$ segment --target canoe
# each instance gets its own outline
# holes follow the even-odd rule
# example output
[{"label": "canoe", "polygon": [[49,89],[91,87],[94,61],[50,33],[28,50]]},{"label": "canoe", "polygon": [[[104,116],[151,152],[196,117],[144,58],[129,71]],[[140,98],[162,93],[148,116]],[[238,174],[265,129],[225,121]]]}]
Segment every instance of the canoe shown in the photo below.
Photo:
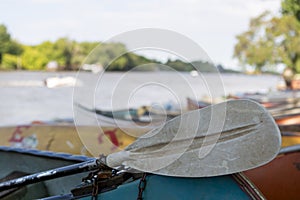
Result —
[{"label": "canoe", "polygon": [[167,113],[159,112],[156,110],[151,111],[151,107],[143,106],[137,109],[132,108],[126,109],[115,110],[113,111],[109,110],[93,109],[87,107],[80,104],[75,105],[80,109],[79,112],[84,112],[88,114],[96,114],[96,116],[99,121],[101,126],[106,126],[129,127],[143,127],[148,128],[148,130],[152,129],[158,126],[164,124],[168,120],[173,118],[181,114],[178,112],[174,113],[174,112]]},{"label": "canoe", "polygon": [[[0,146],[6,146],[31,149],[59,152],[68,153],[76,155],[97,156],[101,153],[105,155],[115,152],[119,149],[123,149],[136,140],[135,139],[148,131],[144,129],[107,127],[89,126],[61,125],[51,125],[31,124],[27,125],[6,127],[0,127]],[[283,134],[282,141],[282,146],[290,146],[296,144],[300,144],[300,133],[300,126],[293,125],[295,126],[279,126]]]},{"label": "canoe", "polygon": [[281,113],[279,112],[285,112],[285,110],[294,109],[292,108],[299,107],[300,105],[300,92],[298,91],[291,91],[288,90],[284,91],[279,91],[267,93],[245,93],[234,95],[230,95],[226,98],[235,99],[249,99],[257,102],[261,104],[266,108],[273,114],[273,113],[276,115]]},{"label": "canoe", "polygon": [[[263,195],[251,184],[247,178],[239,174],[204,178],[183,178],[152,175],[148,175],[145,180],[146,184],[144,190],[142,190],[142,199],[155,199],[192,200],[200,198],[204,200],[234,199],[244,200],[242,199],[264,199]],[[132,182],[122,185],[111,191],[101,193],[96,196],[97,199],[106,199],[110,200],[121,199],[127,200],[138,199],[139,195],[139,186],[141,182],[141,178]],[[91,194],[75,197],[84,200],[91,199]]]},{"label": "canoe", "polygon": [[62,125],[74,125],[74,119],[72,118],[54,118],[56,119],[48,120],[35,120],[31,121],[30,125],[31,124],[42,125],[59,125],[57,126]]},{"label": "canoe", "polygon": [[188,97],[187,98],[187,106],[188,110],[192,110],[204,108],[205,107],[210,105],[212,104],[202,101],[195,100]]},{"label": "canoe", "polygon": [[276,91],[265,93],[256,92],[254,93],[244,93],[232,95],[229,95],[228,98],[241,99],[250,99],[259,102],[268,102],[279,103],[283,102],[294,103],[299,101],[300,96],[300,92],[298,91],[285,90],[283,91]]},{"label": "canoe", "polygon": [[78,155],[97,156],[101,153],[107,155],[125,147],[132,143],[135,139],[145,133],[145,130],[141,129],[123,129],[112,127],[85,126],[65,125],[43,125],[29,124],[31,125],[26,125],[11,127],[0,127],[0,146],[6,146],[22,148],[43,150],[68,153]]},{"label": "canoe", "polygon": [[281,132],[282,138],[282,147],[286,147],[290,146],[299,145],[300,143],[300,124],[295,124],[293,125],[279,125],[279,128]]},{"label": "canoe", "polygon": [[298,145],[296,146],[283,148],[279,156],[269,163],[263,166],[244,172],[244,173],[257,187],[264,195],[268,199],[276,200],[283,199],[299,199],[300,177],[300,172],[299,174],[300,166],[300,146]]},{"label": "canoe", "polygon": [[300,144],[300,132],[284,132],[280,133],[282,134],[282,145],[280,146],[285,147],[291,146],[298,145]]},{"label": "canoe", "polygon": [[[25,175],[39,172],[65,166],[74,164],[79,163],[90,160],[91,158],[84,156],[76,156],[68,154],[54,153],[50,152],[25,149],[14,148],[8,147],[0,147],[0,182],[14,178],[21,177]],[[81,182],[81,178],[88,175],[85,173],[80,173],[82,174],[73,175],[69,176],[46,181],[39,183],[13,189],[7,190],[0,192],[0,199],[8,200],[11,199],[36,199],[40,198],[68,193],[71,189],[75,187],[77,183]]]},{"label": "canoe", "polygon": [[278,125],[279,128],[281,132],[300,132],[300,124],[293,124],[289,125]]},{"label": "canoe", "polygon": [[300,107],[298,105],[294,105],[289,104],[287,105],[278,106],[277,108],[269,109],[267,110],[274,116],[294,114],[300,113]]},{"label": "canoe", "polygon": [[291,114],[285,115],[275,116],[274,118],[277,124],[280,125],[287,125],[300,124],[300,113],[296,113],[298,114]]},{"label": "canoe", "polygon": [[[215,177],[197,178],[183,178],[154,175],[147,175],[144,180],[141,174],[126,174],[116,175],[112,178],[107,178],[104,172],[94,185],[88,181],[88,172],[74,175],[36,183],[10,190],[6,190],[0,193],[1,199],[14,199],[21,195],[30,199],[42,198],[49,197],[49,199],[91,199],[93,188],[95,192],[95,185],[97,185],[98,190],[97,195],[98,199],[136,199],[140,193],[144,199],[197,199],[200,197],[203,199],[263,199],[262,195],[248,179],[240,173],[229,175]],[[24,150],[7,147],[0,147],[0,172],[2,181],[4,177],[9,178],[17,173],[17,175],[29,174],[88,160],[90,158],[83,156],[76,156],[32,150]],[[81,178],[86,178],[86,181],[81,184]],[[138,187],[143,188],[141,192]]]}]

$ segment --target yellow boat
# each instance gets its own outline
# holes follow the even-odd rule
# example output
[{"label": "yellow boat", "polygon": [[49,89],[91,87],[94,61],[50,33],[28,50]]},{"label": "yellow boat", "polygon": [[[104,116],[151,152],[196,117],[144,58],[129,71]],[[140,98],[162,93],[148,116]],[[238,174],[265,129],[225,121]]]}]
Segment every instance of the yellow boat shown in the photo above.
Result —
[{"label": "yellow boat", "polygon": [[300,133],[298,132],[282,132],[282,147],[285,147],[292,146],[300,144]]},{"label": "yellow boat", "polygon": [[53,126],[49,125],[21,125],[23,126],[5,127],[0,127],[0,146],[9,146],[13,147],[33,149],[68,153],[78,155],[95,156],[96,158],[100,154],[106,155],[117,151],[124,148],[133,142],[138,137],[145,133],[148,130],[142,129],[128,129],[130,128],[123,129],[112,127],[85,126],[65,125]]},{"label": "yellow boat", "polygon": [[[148,131],[147,129],[137,129],[109,127],[87,126],[63,125],[51,125],[29,124],[31,125],[26,125],[7,127],[0,127],[0,146],[7,146],[21,148],[33,149],[67,153],[75,155],[83,155],[97,157],[101,154],[107,155],[118,151],[124,148],[136,140],[136,138],[142,135]],[[282,147],[285,147],[300,144],[300,133],[282,132]]]},{"label": "yellow boat", "polygon": [[282,138],[282,147],[294,146],[295,145],[300,144],[300,125],[298,124],[294,124],[292,125],[279,125],[279,128],[281,132]]}]

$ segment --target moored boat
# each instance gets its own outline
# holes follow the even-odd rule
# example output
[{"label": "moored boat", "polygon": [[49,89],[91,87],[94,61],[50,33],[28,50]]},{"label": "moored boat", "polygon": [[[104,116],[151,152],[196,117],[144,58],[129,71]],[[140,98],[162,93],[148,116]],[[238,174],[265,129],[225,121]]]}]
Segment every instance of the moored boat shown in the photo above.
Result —
[{"label": "moored boat", "polygon": [[195,100],[188,97],[187,98],[187,106],[188,110],[192,110],[204,108],[205,107],[210,105],[212,104],[202,101]]},{"label": "moored boat", "polygon": [[74,87],[76,84],[76,78],[69,76],[65,76],[67,77],[50,77],[45,80],[45,86],[49,87],[47,88],[64,87]]},{"label": "moored boat", "polygon": [[268,199],[276,200],[287,199],[299,199],[300,177],[299,169],[300,167],[300,145],[283,148],[280,153],[274,160],[267,164],[263,166],[244,172],[244,173],[257,187],[264,195]]},{"label": "moored boat", "polygon": [[112,127],[85,126],[65,125],[41,125],[32,124],[28,125],[24,125],[8,127],[0,127],[0,146],[7,146],[21,148],[34,149],[68,153],[78,155],[84,155],[88,156],[97,155],[100,153],[108,155],[107,154],[114,152],[120,148],[124,148],[135,140],[139,136],[145,133],[145,130],[141,129],[123,129]]},{"label": "moored boat", "polygon": [[[32,124],[28,125],[24,125],[7,127],[0,127],[0,146],[5,146],[21,148],[33,149],[68,153],[76,155],[84,155],[88,156],[97,155],[100,153],[107,155],[119,149],[123,149],[136,140],[136,138],[146,133],[145,129],[128,128],[126,129],[122,128],[110,127],[86,126],[64,125],[49,125]],[[296,125],[282,126],[281,124],[280,128],[282,135],[282,147],[300,144],[300,125]]]},{"label": "moored boat", "polygon": [[[58,167],[62,167],[88,161],[92,159],[85,156],[76,156],[68,154],[54,153],[50,152],[16,148],[6,147],[0,147],[0,182],[1,182],[20,177],[30,174],[52,169]],[[0,198],[5,200],[14,199],[36,199],[51,196],[64,194],[69,193],[70,190],[76,186],[76,183],[80,182],[82,177],[87,175],[87,173],[80,173],[80,174],[57,178],[56,180],[49,180],[25,186],[10,189],[6,190],[0,192]]]},{"label": "moored boat", "polygon": [[300,124],[300,113],[296,113],[298,114],[291,114],[285,115],[275,116],[274,118],[277,124],[280,125],[287,125]]},{"label": "moored boat", "polygon": [[[86,162],[60,169],[56,169],[0,183],[0,192],[15,187],[23,186],[34,181],[41,181],[41,178],[57,178],[59,174],[65,175],[75,171],[82,169],[94,170],[88,176],[84,176],[82,185],[72,190],[72,194],[60,195],[53,198],[88,198],[105,197],[115,199],[122,197],[132,199],[133,196],[139,198],[159,199],[166,197],[192,199],[200,198],[217,199],[223,198],[232,199],[262,199],[263,197],[247,178],[238,173],[240,172],[260,166],[274,159],[280,149],[281,137],[278,129],[271,116],[257,103],[244,100],[239,101],[232,101],[215,105],[202,109],[193,111],[167,122],[164,126],[150,131],[123,150],[90,162]],[[211,114],[212,109],[218,113],[223,112],[226,107],[226,120],[219,131],[218,138],[215,142],[216,132],[209,132],[210,124]],[[213,146],[210,151],[199,159],[199,153]],[[216,123],[224,117],[217,115]],[[145,175],[144,171],[145,172],[161,175]],[[27,167],[31,165],[30,159],[27,159]],[[199,123],[189,123],[191,119],[195,120]],[[3,165],[4,172],[7,165]],[[15,165],[13,161],[9,164]],[[178,137],[181,133],[185,134]],[[10,170],[14,169],[10,166]]]},{"label": "moored boat", "polygon": [[168,120],[172,119],[180,114],[179,112],[173,113],[175,112],[162,112],[155,110],[151,111],[151,108],[147,106],[143,106],[137,109],[133,108],[117,110],[113,111],[109,110],[110,111],[106,111],[99,109],[92,109],[87,107],[80,104],[75,104],[79,109],[80,112],[86,112],[89,114],[96,114],[96,116],[99,121],[101,126],[106,126],[129,127],[143,127],[149,130],[163,124]]},{"label": "moored boat", "polygon": [[275,117],[286,115],[291,115],[300,114],[300,107],[288,106],[289,107],[274,109],[269,109],[269,112]]},{"label": "moored boat", "polygon": [[282,138],[282,145],[280,146],[285,147],[291,146],[298,145],[300,144],[300,132],[281,132]]},{"label": "moored boat", "polygon": [[[89,199],[93,197],[100,199],[130,199],[135,199],[141,196],[145,199],[196,199],[200,197],[203,199],[251,199],[263,199],[263,196],[247,178],[240,173],[229,175],[214,177],[197,178],[169,177],[149,174],[143,178],[143,174],[128,174],[116,175],[112,178],[107,178],[104,172],[99,173],[98,179],[93,183],[92,176],[87,172],[74,175],[61,177],[11,189],[0,192],[1,199],[14,199],[21,195],[30,199],[38,198],[55,199]],[[86,157],[32,150],[21,149],[8,147],[0,147],[0,169],[2,181],[17,178],[13,175],[22,176],[56,168],[88,161],[92,158]],[[93,195],[96,186],[99,189]],[[84,177],[84,181],[82,184],[78,185]],[[143,190],[141,188],[144,183]]]},{"label": "moored boat", "polygon": [[280,112],[284,112],[286,110],[292,109],[300,106],[300,95],[299,91],[293,91],[287,90],[285,91],[280,91],[265,93],[245,93],[234,95],[229,95],[228,98],[231,99],[249,99],[257,102],[261,104],[266,108],[272,113],[276,114],[280,114]]},{"label": "moored boat", "polygon": [[[264,199],[263,195],[258,191],[256,189],[254,185],[250,183],[248,179],[240,174],[203,178],[193,178],[171,177],[152,175],[148,175],[144,180],[140,179],[121,185],[117,188],[110,191],[104,192],[94,196],[99,199],[120,199],[121,196],[123,200],[139,199],[169,199],[180,200],[184,199],[189,200],[199,199],[200,198],[205,200],[232,199]],[[91,199],[92,193],[74,197],[84,200]],[[141,184],[145,183],[145,187],[141,190]],[[78,196],[80,193],[80,188],[77,188]],[[74,193],[77,190],[73,190]]]},{"label": "moored boat", "polygon": [[295,124],[291,125],[279,125],[279,128],[281,132],[282,138],[282,147],[286,147],[290,146],[299,145],[300,143],[300,125],[298,124]]}]

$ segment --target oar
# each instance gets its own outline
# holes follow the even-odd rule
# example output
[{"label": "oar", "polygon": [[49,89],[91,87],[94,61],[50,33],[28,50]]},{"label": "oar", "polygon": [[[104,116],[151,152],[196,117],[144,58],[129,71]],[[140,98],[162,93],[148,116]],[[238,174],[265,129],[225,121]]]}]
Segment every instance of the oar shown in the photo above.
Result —
[{"label": "oar", "polygon": [[[106,159],[106,164],[110,167],[118,169],[123,165],[125,170],[130,170],[134,169],[139,171],[170,176],[195,177],[199,177],[223,175],[247,170],[264,164],[270,161],[276,156],[279,151],[281,143],[281,139],[279,130],[273,119],[261,105],[252,101],[246,100],[234,100],[186,113],[169,121],[163,126],[153,130],[137,140],[123,151],[108,155]],[[16,186],[16,180],[12,180],[4,183],[0,183],[0,192],[4,188],[8,189],[7,185]],[[39,176],[38,174],[28,176],[32,178]],[[47,179],[54,178],[50,174]],[[50,171],[38,173],[46,174]],[[28,178],[18,179],[23,181]]]},{"label": "oar", "polygon": [[9,189],[39,182],[46,180],[49,180],[57,178],[71,175],[80,173],[94,170],[98,169],[101,165],[100,160],[96,159],[90,159],[92,160],[88,161],[63,167],[58,168],[49,170],[30,175],[29,175],[11,180],[4,182],[0,183],[0,192]]},{"label": "oar", "polygon": [[203,177],[229,174],[246,170],[260,166],[272,160],[280,150],[281,142],[280,132],[271,115],[260,105],[254,101],[244,100],[233,100],[186,113],[167,122],[164,126],[153,130],[141,137],[123,151],[108,155],[106,159],[106,164],[111,167],[119,169],[120,165],[140,171],[170,176],[191,177]]}]

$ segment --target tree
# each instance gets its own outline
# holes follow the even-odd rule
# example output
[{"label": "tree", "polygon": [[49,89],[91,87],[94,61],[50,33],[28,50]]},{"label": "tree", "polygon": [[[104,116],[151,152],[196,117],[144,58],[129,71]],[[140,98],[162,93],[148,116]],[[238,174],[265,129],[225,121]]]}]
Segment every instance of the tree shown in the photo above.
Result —
[{"label": "tree", "polygon": [[247,64],[255,67],[255,71],[261,71],[262,67],[268,64],[271,58],[271,53],[273,46],[268,37],[265,33],[266,33],[266,27],[268,22],[267,18],[269,14],[268,12],[265,12],[259,16],[250,20],[249,29],[245,32],[241,34],[236,37],[238,41],[234,48],[234,55],[239,61],[243,65]]},{"label": "tree", "polygon": [[72,70],[72,59],[74,55],[74,53],[73,53],[76,43],[67,38],[59,38],[54,44],[54,48],[53,50],[57,52],[57,59],[63,60],[63,65],[65,70]]},{"label": "tree", "polygon": [[43,52],[38,49],[37,47],[33,46],[25,46],[24,48],[24,52],[22,55],[22,68],[28,70],[41,70],[45,69],[45,67],[50,60],[48,56]]},{"label": "tree", "polygon": [[19,55],[23,52],[22,51],[21,45],[19,45],[16,41],[12,40],[10,34],[9,34],[5,25],[0,25],[0,65],[2,64],[3,54],[8,53],[8,54]]},{"label": "tree", "polygon": [[73,55],[71,61],[71,63],[73,67],[73,69],[79,69],[81,65],[82,65],[84,61],[87,57],[98,44],[99,46],[99,42],[82,42],[78,43],[74,42],[75,43],[73,49]]},{"label": "tree", "polygon": [[255,71],[261,71],[265,67],[274,66],[277,64],[283,64],[288,67],[292,68],[296,72],[300,72],[300,24],[294,16],[290,15],[284,15],[281,17],[276,17],[272,16],[267,12],[266,12],[255,18],[250,21],[249,30],[237,36],[238,41],[234,49],[234,57],[238,58],[239,62],[242,64],[247,64],[255,67]]},{"label": "tree", "polygon": [[281,4],[282,10],[282,14],[287,15],[291,15],[295,16],[298,20],[299,22],[300,20],[300,0],[283,0]]},{"label": "tree", "polygon": [[7,29],[4,25],[0,25],[0,65],[2,62],[3,54],[7,52],[8,52],[10,41],[10,35],[7,31]]},{"label": "tree", "polygon": [[280,18],[274,17],[271,21],[270,26],[267,30],[267,34],[271,36],[271,40],[274,46],[273,53],[274,57],[273,59],[275,63],[282,63],[293,70],[295,72],[300,73],[300,24],[294,16],[290,15],[285,15]]},{"label": "tree", "polygon": [[127,52],[125,45],[120,43],[102,43],[94,49],[87,57],[85,61],[86,64],[99,64],[105,67],[108,67],[113,61]]}]

